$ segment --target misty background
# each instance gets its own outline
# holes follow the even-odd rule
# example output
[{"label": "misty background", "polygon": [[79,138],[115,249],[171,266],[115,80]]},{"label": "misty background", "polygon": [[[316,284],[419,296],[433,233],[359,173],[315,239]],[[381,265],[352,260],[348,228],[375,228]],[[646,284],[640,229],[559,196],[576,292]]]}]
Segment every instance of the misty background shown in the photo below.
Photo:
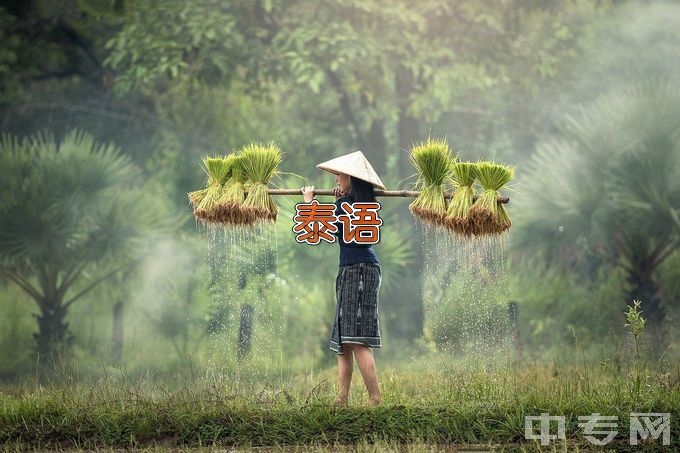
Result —
[{"label": "misty background", "polygon": [[[680,294],[680,7],[677,3],[646,1],[407,1],[367,0],[143,1],[66,0],[5,2],[0,7],[0,188],[0,379],[12,383],[42,367],[71,369],[85,380],[110,372],[167,376],[179,369],[300,371],[333,367],[336,358],[329,348],[339,250],[337,244],[299,245],[290,230],[295,203],[303,197],[276,197],[281,209],[274,233],[213,233],[194,221],[186,195],[204,184],[201,156],[230,153],[251,141],[276,142],[285,154],[275,186],[332,188],[335,178],[314,165],[361,148],[389,189],[410,189],[415,181],[407,150],[429,136],[445,137],[462,160],[491,159],[518,167],[508,210],[513,223],[503,257],[505,272],[494,282],[500,290],[488,294],[501,314],[515,317],[517,331],[512,343],[520,363],[578,360],[578,355],[615,361],[630,344],[624,327],[626,306],[639,299],[650,331],[645,349],[653,360],[677,362]],[[384,348],[375,351],[377,362],[415,368],[433,350],[456,356],[461,336],[460,326],[437,323],[438,316],[462,320],[478,302],[479,292],[456,291],[456,272],[436,277],[437,292],[428,291],[437,260],[408,209],[409,199],[382,199],[384,224],[376,251],[383,266],[380,313]]]}]

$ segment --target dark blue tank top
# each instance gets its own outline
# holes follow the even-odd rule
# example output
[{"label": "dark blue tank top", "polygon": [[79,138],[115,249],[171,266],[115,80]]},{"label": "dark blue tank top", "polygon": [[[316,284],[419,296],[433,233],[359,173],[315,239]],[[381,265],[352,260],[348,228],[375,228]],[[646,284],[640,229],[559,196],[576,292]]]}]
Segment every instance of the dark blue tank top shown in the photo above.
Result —
[{"label": "dark blue tank top", "polygon": [[[349,243],[345,242],[343,231],[344,225],[342,221],[337,221],[338,232],[334,234],[338,237],[338,241],[340,246],[340,266],[361,263],[374,263],[379,264],[378,258],[371,244],[358,244],[353,242]],[[341,215],[346,213],[341,206],[342,201],[352,203],[352,198],[346,196],[335,201],[336,207],[335,212],[336,216]]]}]

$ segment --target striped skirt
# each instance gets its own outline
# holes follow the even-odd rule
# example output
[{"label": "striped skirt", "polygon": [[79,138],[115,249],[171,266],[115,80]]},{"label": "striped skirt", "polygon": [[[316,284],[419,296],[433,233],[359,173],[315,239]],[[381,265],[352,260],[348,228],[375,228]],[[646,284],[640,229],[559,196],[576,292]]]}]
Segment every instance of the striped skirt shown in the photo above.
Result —
[{"label": "striped skirt", "polygon": [[352,343],[363,344],[373,348],[382,348],[379,324],[378,297],[381,284],[381,268],[379,264],[371,263],[358,263],[352,265],[340,266],[335,285],[336,295],[336,308],[330,345],[330,349],[338,354],[343,354],[342,343]]}]

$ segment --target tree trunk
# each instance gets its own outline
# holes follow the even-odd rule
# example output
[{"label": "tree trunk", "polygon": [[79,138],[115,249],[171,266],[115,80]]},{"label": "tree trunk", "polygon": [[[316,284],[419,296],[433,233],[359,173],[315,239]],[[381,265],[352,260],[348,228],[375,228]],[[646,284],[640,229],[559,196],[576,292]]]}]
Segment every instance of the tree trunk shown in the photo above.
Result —
[{"label": "tree trunk", "polygon": [[[400,66],[397,70],[395,76],[395,83],[398,102],[398,121],[397,126],[399,159],[398,166],[401,180],[410,176],[416,172],[411,163],[409,157],[409,152],[413,143],[421,139],[419,121],[408,113],[414,86],[414,78],[410,69]],[[408,317],[411,321],[408,336],[413,339],[422,336],[424,324],[424,315],[422,271],[424,267],[424,235],[422,226],[418,225],[413,232],[415,247],[415,257],[416,261],[414,268],[420,271],[414,276],[418,281],[408,281],[404,289],[414,303],[406,307],[409,312]],[[406,225],[412,224],[411,213],[407,210],[401,210],[402,223]],[[407,188],[412,188],[415,178],[401,182]]]},{"label": "tree trunk", "polygon": [[398,67],[395,78],[399,112],[397,129],[399,145],[399,159],[398,159],[400,175],[400,179],[404,179],[414,173],[415,171],[410,161],[408,153],[412,143],[423,138],[420,135],[420,126],[419,121],[408,113],[410,102],[410,97],[413,91],[414,80],[410,69],[402,67]]},{"label": "tree trunk", "polygon": [[113,308],[113,319],[112,342],[112,360],[116,363],[120,361],[123,346],[124,338],[123,309],[123,305],[122,301],[118,301]]},{"label": "tree trunk", "polygon": [[658,287],[650,276],[646,276],[634,274],[630,274],[628,280],[632,286],[629,292],[627,305],[632,305],[632,300],[640,300],[642,303],[642,309],[646,315],[645,317],[650,325],[659,326],[665,318],[665,311],[662,305]]},{"label": "tree trunk", "polygon": [[[409,156],[410,149],[413,143],[423,139],[420,132],[420,126],[418,120],[405,112],[400,110],[398,122],[399,150],[399,163],[400,181],[414,174],[416,170],[411,163]],[[415,178],[406,181],[406,184],[412,185]]]},{"label": "tree trunk", "polygon": [[241,309],[237,347],[237,356],[238,360],[241,360],[250,353],[251,347],[252,330],[254,307],[250,304],[244,304]]},{"label": "tree trunk", "polygon": [[520,357],[522,356],[522,350],[520,340],[519,315],[519,304],[515,301],[509,301],[508,304],[508,309],[509,327],[512,344],[513,344],[515,353]]},{"label": "tree trunk", "polygon": [[[237,342],[237,358],[239,361],[249,354],[251,347],[251,343],[253,314],[254,310],[252,305],[244,302],[241,308]],[[247,285],[247,277],[245,273],[240,273],[238,277],[237,284],[238,289],[242,292],[244,291]]]},{"label": "tree trunk", "polygon": [[371,156],[370,160],[373,164],[375,171],[380,175],[385,175],[387,170],[387,156],[388,152],[387,142],[385,137],[384,124],[384,120],[380,119],[381,120],[375,119],[372,123],[368,134],[368,138],[370,147],[371,148],[365,151]]},{"label": "tree trunk", "polygon": [[39,315],[34,315],[38,323],[38,332],[34,333],[34,337],[39,358],[39,362],[46,364],[58,364],[62,353],[66,351],[71,345],[74,337],[68,332],[68,323],[64,321],[68,310],[58,301],[48,300],[44,300],[41,310]]}]

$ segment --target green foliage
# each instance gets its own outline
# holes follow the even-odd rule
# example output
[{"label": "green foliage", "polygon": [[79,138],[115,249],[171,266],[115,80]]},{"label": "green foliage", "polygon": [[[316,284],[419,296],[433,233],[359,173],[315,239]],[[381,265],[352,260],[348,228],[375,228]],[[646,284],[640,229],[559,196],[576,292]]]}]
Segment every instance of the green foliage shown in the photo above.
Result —
[{"label": "green foliage", "polygon": [[413,239],[409,236],[403,234],[403,230],[399,226],[399,222],[398,217],[394,214],[385,216],[381,214],[385,223],[381,228],[381,239],[379,243],[373,246],[380,260],[383,273],[381,287],[381,293],[384,298],[393,298],[399,287],[399,282],[409,274],[415,261],[413,249]]},{"label": "green foliage", "polygon": [[[1,144],[3,202],[1,208],[2,233],[0,237],[0,256],[7,266],[25,264],[36,269],[41,263],[53,261],[65,265],[74,265],[85,259],[95,262],[108,259],[109,255],[124,255],[138,245],[136,232],[142,233],[145,219],[150,223],[156,221],[151,213],[140,218],[139,224],[128,217],[140,209],[134,207],[143,195],[129,188],[134,179],[140,175],[139,170],[113,144],[103,145],[95,142],[92,136],[81,131],[70,131],[58,145],[51,136],[43,134],[22,138],[4,135]],[[123,243],[120,233],[111,235],[119,228],[124,230],[130,238]],[[105,220],[116,220],[115,224],[107,224]],[[131,212],[125,212],[125,208],[133,208]]]},{"label": "green foliage", "polygon": [[575,273],[565,272],[556,266],[548,267],[539,259],[532,258],[522,262],[513,262],[508,277],[511,300],[518,302],[520,322],[518,325],[521,337],[527,342],[527,347],[537,351],[548,345],[559,349],[563,346],[573,344],[574,334],[583,341],[601,343],[602,339],[620,337],[623,333],[622,319],[620,307],[625,304],[627,287],[624,269],[605,266],[596,270],[591,278],[586,279]]},{"label": "green foliage", "polygon": [[[188,2],[174,1],[150,1],[137,4],[126,12],[124,25],[120,32],[108,40],[104,47],[111,51],[103,63],[118,71],[119,75],[116,82],[116,89],[121,93],[139,89],[150,94],[158,80],[187,80],[193,83],[200,80],[228,83],[236,72],[236,67],[246,67],[257,61],[259,53],[266,51],[256,39],[250,39],[247,30],[239,28],[239,20],[251,12],[249,7],[237,5],[230,6],[226,5],[217,6],[207,1]],[[245,78],[258,78],[258,72],[250,70]]]},{"label": "green foliage", "polygon": [[634,301],[634,306],[627,306],[630,308],[626,314],[626,326],[637,341],[644,330],[645,326],[645,319],[641,316],[641,312],[640,308],[641,302],[637,300]]},{"label": "green foliage", "polygon": [[[106,43],[110,52],[104,63],[117,71],[115,86],[119,94],[139,89],[146,94],[161,93],[179,84],[218,86],[243,85],[252,97],[269,97],[269,106],[298,94],[309,103],[308,92],[314,94],[314,112],[304,122],[323,117],[320,130],[327,131],[329,121],[342,124],[338,131],[348,136],[345,146],[353,145],[370,153],[378,171],[389,168],[399,170],[405,178],[408,167],[406,156],[388,153],[388,149],[403,148],[423,134],[427,125],[453,114],[467,115],[478,110],[465,106],[470,97],[499,86],[509,88],[514,81],[536,89],[537,81],[558,76],[566,60],[573,58],[574,35],[569,26],[569,18],[592,8],[561,1],[549,6],[512,2],[501,5],[470,0],[448,3],[437,0],[415,3],[403,0],[386,4],[381,0],[318,3],[305,0],[278,0],[269,4],[241,2],[217,7],[207,0],[186,3],[174,0],[169,2],[141,2],[130,8],[120,32]],[[332,104],[319,115],[320,104]],[[398,131],[409,123],[409,134]]]},{"label": "green foliage", "polygon": [[633,382],[633,391],[637,399],[639,399],[643,376],[640,359],[639,339],[645,328],[645,320],[641,315],[640,304],[642,303],[638,300],[634,300],[632,308],[629,304],[629,309],[626,315],[626,326],[634,337],[636,357],[636,365],[635,374]]},{"label": "green foliage", "polygon": [[663,317],[658,291],[652,279],[655,271],[680,244],[677,218],[680,206],[680,137],[677,120],[680,116],[680,88],[669,81],[651,80],[637,86],[629,87],[605,95],[583,109],[578,116],[567,116],[560,126],[561,137],[541,144],[529,165],[522,182],[524,197],[518,201],[518,232],[515,245],[519,248],[542,252],[554,263],[554,258],[574,250],[576,243],[584,243],[589,253],[627,270],[632,287],[630,296],[648,302],[648,314],[656,325]]},{"label": "green foliage", "polygon": [[0,316],[0,349],[3,353],[3,359],[0,363],[0,381],[10,382],[18,377],[20,370],[28,370],[35,359],[34,354],[31,349],[32,337],[31,333],[34,328],[34,322],[30,309],[25,302],[26,296],[20,288],[4,283],[0,288],[0,307],[2,307],[2,316]]},{"label": "green foliage", "polygon": [[[597,248],[615,260],[619,248],[622,261],[630,266],[637,260],[634,254],[650,252],[653,244],[674,246],[673,236],[677,227],[673,218],[677,215],[679,195],[680,143],[677,133],[678,88],[669,83],[649,83],[608,94],[582,110],[578,117],[567,116],[561,126],[562,137],[542,144],[530,164],[523,180],[522,217],[523,224],[520,244],[559,247],[581,236],[589,237],[592,248]],[[620,247],[605,238],[613,231],[621,231],[620,239],[633,247]],[[642,241],[638,246],[632,241]]]},{"label": "green foliage", "polygon": [[[441,297],[427,297],[425,308],[427,313],[425,338],[433,342],[439,351],[457,356],[484,357],[502,351],[508,337],[509,325],[507,301],[502,289],[503,283],[499,283],[486,267],[473,267],[468,269],[461,269],[449,278],[453,281],[439,284],[443,286]],[[439,277],[432,283],[436,286]]]},{"label": "green foliage", "polygon": [[81,0],[65,4],[57,2],[46,2],[31,6],[24,4],[3,4],[0,8],[0,41],[4,44],[0,50],[0,99],[21,102],[41,91],[44,84],[55,88],[54,80],[65,80],[67,85],[76,85],[79,78],[89,85],[88,95],[92,93],[92,85],[104,87],[108,81],[99,60],[103,52],[103,40],[112,35],[119,20],[113,3],[120,4],[122,0],[100,2]]},{"label": "green foliage", "polygon": [[199,348],[204,337],[200,331],[201,324],[197,307],[197,301],[200,296],[201,276],[194,274],[186,275],[161,276],[155,283],[155,301],[148,301],[159,308],[155,310],[144,310],[146,317],[157,334],[170,341],[180,360],[187,360]]},{"label": "green foliage", "polygon": [[150,194],[137,181],[140,176],[139,170],[114,144],[98,144],[91,134],[72,129],[59,144],[49,133],[20,138],[4,134],[0,143],[0,186],[4,199],[0,206],[0,272],[32,298],[41,310],[39,348],[49,348],[51,342],[64,339],[67,329],[63,321],[69,306],[107,278],[123,269],[142,256],[151,236],[169,230],[173,219],[161,210]]}]

